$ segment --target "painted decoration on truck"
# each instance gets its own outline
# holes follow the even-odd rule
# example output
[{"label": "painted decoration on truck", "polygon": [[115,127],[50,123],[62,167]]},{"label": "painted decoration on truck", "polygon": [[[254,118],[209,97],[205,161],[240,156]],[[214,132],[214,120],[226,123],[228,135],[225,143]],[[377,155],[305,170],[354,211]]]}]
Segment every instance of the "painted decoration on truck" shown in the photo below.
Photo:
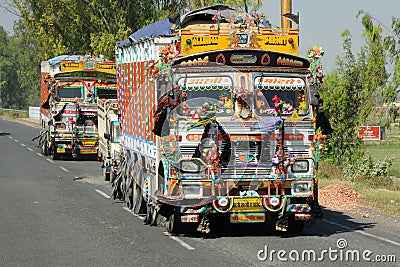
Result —
[{"label": "painted decoration on truck", "polygon": [[237,48],[233,49],[229,49],[214,51],[208,51],[195,55],[188,55],[183,57],[177,58],[173,61],[172,65],[177,68],[189,66],[224,66],[241,66],[250,67],[254,66],[261,67],[259,66],[284,68],[285,67],[308,69],[311,63],[306,59],[293,55],[259,49]]},{"label": "painted decoration on truck", "polygon": [[256,77],[254,81],[254,83],[258,89],[262,89],[266,90],[271,89],[271,90],[275,89],[284,90],[304,90],[305,86],[305,82],[303,79],[294,77]]},{"label": "painted decoration on truck", "polygon": [[155,92],[154,83],[148,80],[148,78],[145,74],[147,62],[137,62],[135,63],[124,63],[117,66],[118,78],[118,98],[120,121],[122,128],[122,137],[121,144],[125,147],[150,156],[154,156],[155,137],[152,131],[154,122],[152,116],[155,103]]},{"label": "painted decoration on truck", "polygon": [[294,55],[298,55],[298,44],[299,42],[298,33],[283,33],[262,30],[261,34],[257,34],[258,30],[233,30],[218,34],[218,32],[210,30],[207,35],[201,35],[198,33],[193,33],[189,31],[182,31],[182,38],[181,46],[182,56],[185,56],[209,51],[236,48],[244,48],[268,50],[273,51],[286,53]]}]

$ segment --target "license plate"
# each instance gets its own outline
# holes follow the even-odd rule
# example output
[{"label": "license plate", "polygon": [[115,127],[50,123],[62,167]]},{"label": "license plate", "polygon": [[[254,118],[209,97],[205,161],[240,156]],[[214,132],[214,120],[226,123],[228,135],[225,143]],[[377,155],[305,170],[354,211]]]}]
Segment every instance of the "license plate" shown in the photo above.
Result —
[{"label": "license plate", "polygon": [[82,145],[85,146],[94,146],[96,142],[97,141],[82,141]]},{"label": "license plate", "polygon": [[97,152],[97,150],[80,150],[80,153],[83,154],[96,154]]},{"label": "license plate", "polygon": [[65,148],[57,148],[57,153],[65,153]]},{"label": "license plate", "polygon": [[230,214],[230,222],[233,223],[256,223],[265,222],[265,214],[263,213],[232,213],[234,214]]},{"label": "license plate", "polygon": [[262,204],[262,199],[260,198],[234,198],[233,209],[232,207],[232,212],[258,212],[263,211]]},{"label": "license plate", "polygon": [[181,218],[181,222],[188,222],[186,223],[195,222],[199,222],[199,214],[190,214],[188,215],[182,215]]}]

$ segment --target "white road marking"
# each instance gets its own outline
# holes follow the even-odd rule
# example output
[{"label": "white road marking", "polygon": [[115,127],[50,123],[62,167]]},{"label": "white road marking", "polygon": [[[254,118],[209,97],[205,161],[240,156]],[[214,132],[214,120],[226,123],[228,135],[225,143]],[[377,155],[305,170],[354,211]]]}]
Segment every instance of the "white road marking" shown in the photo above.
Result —
[{"label": "white road marking", "polygon": [[68,172],[70,171],[62,166],[59,166],[59,168],[66,172]]},{"label": "white road marking", "polygon": [[32,152],[34,151],[32,149],[28,147],[27,149]]},{"label": "white road marking", "polygon": [[13,139],[13,137],[11,136],[7,136],[11,139]]},{"label": "white road marking", "polygon": [[37,153],[35,154],[41,157],[43,157],[43,155],[39,153]]},{"label": "white road marking", "polygon": [[54,161],[50,159],[45,159],[48,161],[52,163],[56,163]]},{"label": "white road marking", "polygon": [[146,219],[142,216],[136,214],[131,210],[127,207],[123,207],[123,209],[124,209],[133,215],[141,220],[142,220]]},{"label": "white road marking", "polygon": [[25,147],[26,145],[21,143],[21,146]]},{"label": "white road marking", "polygon": [[14,141],[18,143],[19,141],[20,140],[14,139]]},{"label": "white road marking", "polygon": [[325,219],[321,219],[323,222],[336,226],[340,227],[347,230],[354,231],[360,234],[370,237],[386,242],[400,247],[400,243],[393,241],[389,239],[378,236],[368,233],[364,231],[358,230],[354,230],[356,229],[331,221],[329,221]]},{"label": "white road marking", "polygon": [[163,232],[164,234],[164,235],[168,236],[173,240],[180,244],[182,246],[189,250],[195,250],[195,248],[194,248],[188,244],[177,237],[176,236],[172,236],[171,234],[167,232]]},{"label": "white road marking", "polygon": [[106,198],[111,199],[111,197],[105,193],[100,190],[96,189],[95,191]]}]

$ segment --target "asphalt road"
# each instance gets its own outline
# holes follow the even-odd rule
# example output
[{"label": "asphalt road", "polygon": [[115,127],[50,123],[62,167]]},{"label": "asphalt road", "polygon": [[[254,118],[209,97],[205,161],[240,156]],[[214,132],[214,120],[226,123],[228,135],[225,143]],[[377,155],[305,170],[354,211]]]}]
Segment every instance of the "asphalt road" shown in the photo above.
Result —
[{"label": "asphalt road", "polygon": [[142,219],[125,208],[125,204],[112,201],[108,197],[112,189],[108,182],[103,181],[99,162],[93,161],[52,160],[41,155],[36,142],[30,140],[39,134],[39,129],[16,122],[0,119],[0,266],[322,266],[400,266],[400,219],[381,214],[373,217],[364,218],[331,210],[324,210],[324,218],[306,229],[301,236],[287,236],[263,229],[255,225],[221,226],[210,236],[193,235],[171,236],[167,234],[164,226],[151,227],[143,224]]}]

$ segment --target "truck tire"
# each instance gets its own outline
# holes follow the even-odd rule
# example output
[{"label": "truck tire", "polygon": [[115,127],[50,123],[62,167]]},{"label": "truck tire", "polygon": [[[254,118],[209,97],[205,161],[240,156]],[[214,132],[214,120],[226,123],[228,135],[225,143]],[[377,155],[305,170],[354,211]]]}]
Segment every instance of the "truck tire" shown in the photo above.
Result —
[{"label": "truck tire", "polygon": [[144,223],[148,225],[155,226],[157,225],[157,213],[155,205],[151,204],[147,206],[146,215],[144,221]]},{"label": "truck tire", "polygon": [[184,232],[184,226],[182,222],[181,221],[181,217],[179,213],[178,208],[175,208],[173,213],[170,215],[166,224],[167,231],[172,234],[179,234]]},{"label": "truck tire", "polygon": [[145,177],[145,172],[142,170],[139,175],[139,179],[133,182],[133,203],[134,207],[133,207],[135,215],[136,214],[145,214],[147,213],[146,208],[146,202],[144,198],[143,197],[143,189]]},{"label": "truck tire", "polygon": [[110,183],[113,183],[115,180],[117,175],[117,171],[112,168],[110,174]]},{"label": "truck tire", "polygon": [[47,143],[48,145],[47,140],[48,139],[44,139],[42,142],[41,147],[41,152],[44,156],[48,156],[49,153],[48,152]]},{"label": "truck tire", "polygon": [[126,202],[127,206],[129,209],[133,209],[134,205],[133,200],[133,183],[131,183],[127,189]]},{"label": "truck tire", "polygon": [[295,235],[303,233],[305,226],[305,221],[299,220],[295,220],[294,218],[290,218],[288,222],[288,226],[287,233],[289,234],[293,234]]},{"label": "truck tire", "polygon": [[58,151],[55,150],[57,150],[56,146],[53,146],[53,152],[52,159],[54,160],[58,160],[60,158],[60,154],[56,152]]},{"label": "truck tire", "polygon": [[105,171],[104,176],[105,181],[110,181],[110,178],[111,174],[106,172]]}]

